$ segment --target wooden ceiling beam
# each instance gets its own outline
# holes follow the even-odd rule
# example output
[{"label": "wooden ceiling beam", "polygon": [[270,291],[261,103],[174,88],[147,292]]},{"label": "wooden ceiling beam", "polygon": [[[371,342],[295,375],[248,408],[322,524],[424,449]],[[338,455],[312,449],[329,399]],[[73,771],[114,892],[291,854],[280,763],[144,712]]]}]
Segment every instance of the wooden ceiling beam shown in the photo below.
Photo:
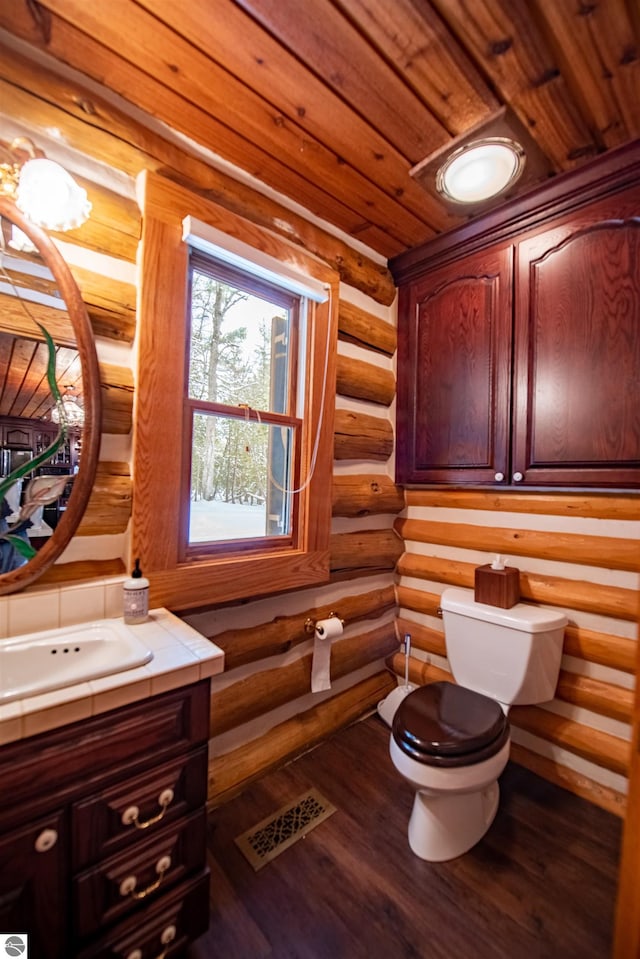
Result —
[{"label": "wooden ceiling beam", "polygon": [[[78,86],[28,61],[24,62],[22,71],[17,71],[15,57],[11,63],[11,52],[0,44],[0,79],[0,96],[4,115],[12,115],[46,135],[51,125],[63,132],[66,140],[77,150],[96,159],[133,178],[144,169],[159,171],[181,183],[191,182],[191,176],[197,176],[196,186],[208,193],[211,188],[204,185],[211,181],[216,184],[221,179],[229,184],[237,182],[222,174],[217,177],[216,172],[204,162],[188,156],[181,148],[159,138],[154,139],[147,129],[130,120],[130,139],[112,134],[109,123],[114,111],[95,96],[77,97]],[[361,236],[363,242],[374,239],[388,257],[405,246],[350,211],[344,211],[344,222],[339,214],[337,219],[346,232]],[[338,206],[325,194],[323,211],[328,218],[335,214]],[[75,101],[79,100],[91,110],[88,117]],[[168,170],[160,157],[166,157],[172,164]],[[153,155],[146,152],[146,148],[153,150]],[[248,188],[255,199],[255,192]]]},{"label": "wooden ceiling beam", "polygon": [[638,52],[638,39],[623,0],[607,0],[607,3],[573,4],[559,3],[555,0],[537,0],[537,7],[550,46],[554,49],[563,74],[581,105],[581,109],[607,148],[619,145],[640,135],[640,56]]},{"label": "wooden ceiling beam", "polygon": [[[380,58],[366,40],[329,0],[304,0],[304,18],[300,17],[300,0],[238,0],[239,5],[249,13],[304,63],[357,112],[364,117],[413,164],[448,142],[450,136],[447,130],[385,61]],[[319,24],[319,29],[308,29],[308,24]]]},{"label": "wooden ceiling beam", "polygon": [[[200,51],[130,0],[110,0],[108,6],[87,3],[82,0],[42,0],[41,5],[69,23],[88,38],[100,37],[100,43],[110,51],[111,69],[110,85],[129,101],[235,163],[248,172],[254,172],[248,157],[257,151],[262,166],[270,161],[270,176],[261,170],[259,178],[290,196],[294,196],[316,214],[326,215],[326,209],[319,204],[320,192],[331,195],[330,214],[336,202],[352,212],[352,226],[359,231],[369,222],[385,229],[389,235],[404,244],[414,245],[434,232],[412,213],[402,207],[345,161]],[[122,74],[131,64],[153,81],[153,96],[142,105],[138,84],[123,81]],[[189,104],[198,106],[201,116],[197,124],[192,117],[187,125],[184,114]],[[82,70],[96,78],[95,66],[90,58],[84,58]],[[177,82],[180,87],[180,107],[169,110],[168,101],[175,105]],[[217,121],[217,136],[212,138],[211,129]],[[242,124],[242,134],[237,133],[239,117]]]},{"label": "wooden ceiling beam", "polygon": [[[395,297],[395,287],[389,270],[277,202],[205,163],[132,119],[76,83],[72,83],[20,56],[9,47],[0,45],[0,76],[13,81],[0,83],[0,97],[5,113],[14,115],[36,130],[46,131],[53,126],[60,129],[66,141],[72,148],[132,176],[145,168],[158,171],[253,222],[265,227],[302,246],[336,269],[344,282],[366,293],[379,302],[389,306]],[[47,49],[35,25],[20,6],[0,6],[0,24],[7,29],[9,20],[21,36],[41,48]],[[49,97],[65,108],[52,105]],[[96,53],[102,49],[95,43]]]},{"label": "wooden ceiling beam", "polygon": [[505,0],[474,0],[473,4],[463,0],[430,0],[445,22],[504,100],[509,103],[525,126],[533,130],[540,147],[558,171],[570,168],[601,149],[573,98],[553,52],[550,48],[534,16],[534,3]]},{"label": "wooden ceiling beam", "polygon": [[336,0],[344,15],[348,17],[377,49],[388,62],[392,64],[421,100],[453,136],[460,135],[493,115],[501,105],[482,74],[458,43],[453,42],[441,19],[427,3],[416,4],[413,0],[347,0]]},{"label": "wooden ceiling beam", "polygon": [[[421,187],[409,178],[410,162],[379,133],[367,118],[363,118],[300,61],[236,5],[234,0],[216,0],[214,18],[209,0],[193,0],[187,5],[176,5],[175,0],[138,0],[142,6],[247,86],[255,91],[318,142],[323,142],[340,158],[360,171],[391,198],[432,230],[451,225],[453,221],[442,204],[424,192]],[[325,122],[328,115],[332,118],[329,128]]]}]

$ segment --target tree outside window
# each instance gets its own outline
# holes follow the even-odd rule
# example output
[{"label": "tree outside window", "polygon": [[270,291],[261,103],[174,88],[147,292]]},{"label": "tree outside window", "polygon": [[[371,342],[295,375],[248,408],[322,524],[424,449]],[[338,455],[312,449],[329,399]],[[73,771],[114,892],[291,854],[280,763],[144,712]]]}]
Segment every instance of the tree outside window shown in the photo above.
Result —
[{"label": "tree outside window", "polygon": [[190,266],[189,340],[186,408],[191,428],[188,548],[216,550],[241,541],[241,549],[264,544],[265,537],[291,537],[294,518],[296,447],[300,425],[295,413],[296,355],[301,298],[198,252],[192,252]]}]

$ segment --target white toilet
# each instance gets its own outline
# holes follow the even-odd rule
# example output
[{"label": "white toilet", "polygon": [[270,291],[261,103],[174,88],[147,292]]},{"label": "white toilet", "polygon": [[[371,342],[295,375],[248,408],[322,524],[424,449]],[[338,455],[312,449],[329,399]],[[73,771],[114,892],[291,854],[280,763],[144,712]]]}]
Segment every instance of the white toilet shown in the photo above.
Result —
[{"label": "white toilet", "polygon": [[390,745],[391,758],[397,770],[417,789],[408,829],[409,844],[416,856],[431,862],[450,860],[468,851],[484,836],[496,814],[499,798],[498,778],[506,766],[510,750],[509,724],[506,715],[511,704],[534,704],[553,699],[560,666],[566,615],[550,609],[520,603],[508,609],[476,603],[472,589],[446,588],[441,597],[447,655],[456,684],[440,681],[420,687],[405,697],[394,715]]}]

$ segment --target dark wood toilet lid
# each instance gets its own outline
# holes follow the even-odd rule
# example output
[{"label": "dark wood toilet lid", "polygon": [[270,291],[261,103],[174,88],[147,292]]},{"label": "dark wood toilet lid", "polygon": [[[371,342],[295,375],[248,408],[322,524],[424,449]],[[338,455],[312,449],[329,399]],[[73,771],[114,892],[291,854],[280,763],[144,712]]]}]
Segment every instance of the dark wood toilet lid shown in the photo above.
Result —
[{"label": "dark wood toilet lid", "polygon": [[489,697],[448,682],[436,682],[419,688],[408,695],[401,703],[394,717],[392,734],[398,746],[411,757],[426,764],[456,766],[479,762],[497,753],[509,737],[509,723],[500,705]]}]

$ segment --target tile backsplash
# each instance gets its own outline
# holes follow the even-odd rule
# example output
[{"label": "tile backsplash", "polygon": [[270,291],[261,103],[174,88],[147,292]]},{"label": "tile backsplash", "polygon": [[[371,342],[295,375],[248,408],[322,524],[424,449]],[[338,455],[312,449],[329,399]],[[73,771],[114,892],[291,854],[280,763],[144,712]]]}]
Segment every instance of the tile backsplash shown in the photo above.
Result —
[{"label": "tile backsplash", "polygon": [[120,576],[73,585],[64,585],[52,587],[33,587],[27,591],[0,597],[0,640],[32,632],[72,625],[99,619],[121,617],[123,609],[123,594],[122,585],[126,577]]}]

